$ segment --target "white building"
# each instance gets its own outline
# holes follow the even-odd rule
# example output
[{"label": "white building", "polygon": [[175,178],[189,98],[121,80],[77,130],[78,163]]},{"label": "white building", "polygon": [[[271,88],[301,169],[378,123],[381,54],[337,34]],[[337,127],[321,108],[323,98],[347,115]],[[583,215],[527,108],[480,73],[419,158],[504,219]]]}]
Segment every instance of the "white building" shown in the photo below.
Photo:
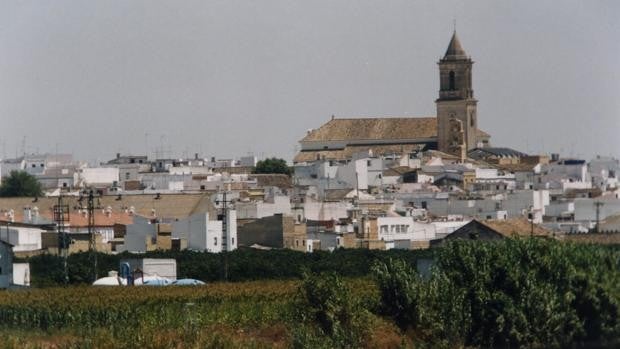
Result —
[{"label": "white building", "polygon": [[110,186],[117,185],[119,181],[119,168],[115,167],[98,167],[94,168],[82,168],[78,169],[74,175],[74,183],[79,187],[87,187],[91,186],[98,185]]},{"label": "white building", "polygon": [[291,207],[290,198],[287,196],[275,196],[270,200],[266,201],[242,202],[235,203],[235,208],[237,212],[237,217],[240,219],[257,219],[270,216],[277,214],[282,214],[291,215]]},{"label": "white building", "polygon": [[150,219],[140,216],[134,216],[133,223],[126,226],[126,231],[124,239],[124,245],[117,248],[118,251],[127,251],[137,253],[142,253],[147,251],[147,240],[152,240],[157,238],[157,229],[155,224],[151,224]]},{"label": "white building", "polygon": [[13,245],[13,252],[19,252],[36,251],[42,248],[41,234],[46,231],[42,229],[39,226],[35,225],[20,223],[3,223],[4,227],[0,227],[0,239]]},{"label": "white building", "polygon": [[209,220],[209,213],[198,213],[186,218],[172,223],[172,238],[186,239],[187,243],[188,249],[200,251],[204,251],[216,253],[224,251],[231,251],[237,249],[237,239],[236,212],[233,210],[229,210],[226,216],[226,231],[223,233],[223,221]]},{"label": "white building", "polygon": [[384,240],[386,243],[386,248],[393,248],[393,243],[398,240],[419,241],[429,241],[435,239],[436,235],[436,228],[431,224],[416,222],[410,217],[377,217],[378,235],[380,240]]}]

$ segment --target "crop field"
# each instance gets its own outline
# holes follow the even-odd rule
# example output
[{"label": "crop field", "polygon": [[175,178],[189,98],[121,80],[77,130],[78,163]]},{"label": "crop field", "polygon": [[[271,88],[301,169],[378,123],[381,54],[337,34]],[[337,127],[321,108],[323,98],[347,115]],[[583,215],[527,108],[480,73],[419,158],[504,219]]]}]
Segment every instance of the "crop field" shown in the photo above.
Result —
[{"label": "crop field", "polygon": [[[363,262],[359,252],[316,257],[340,259],[331,269],[322,267],[317,271],[300,271],[299,279],[228,282],[212,282],[204,286],[118,287],[66,286],[0,292],[0,344],[7,348],[340,348],[475,348],[498,347],[559,348],[618,348],[620,344],[620,246],[566,243],[543,239],[507,239],[499,242],[459,241],[447,244],[434,252],[432,273],[422,276],[415,268],[414,257],[401,253]],[[350,276],[363,271],[365,275]]]},{"label": "crop field", "polygon": [[[254,281],[237,283],[215,283],[203,286],[153,287],[91,287],[87,286],[35,289],[0,293],[0,333],[4,347],[81,348],[85,347],[108,348],[131,347],[154,348],[201,347],[289,347],[291,343],[290,327],[294,319],[294,300],[297,294],[300,281]],[[377,298],[377,289],[369,279],[348,279],[347,284],[358,296],[370,301]],[[391,328],[392,333],[397,333],[396,328],[377,317],[378,326]],[[397,336],[391,340],[396,344],[402,339]]]}]

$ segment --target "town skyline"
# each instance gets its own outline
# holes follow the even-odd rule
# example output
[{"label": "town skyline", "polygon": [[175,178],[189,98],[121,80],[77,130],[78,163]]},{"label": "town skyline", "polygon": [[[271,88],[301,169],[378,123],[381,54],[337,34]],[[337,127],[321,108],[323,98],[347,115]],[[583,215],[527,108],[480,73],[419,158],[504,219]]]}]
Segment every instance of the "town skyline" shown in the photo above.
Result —
[{"label": "town skyline", "polygon": [[439,82],[436,63],[445,50],[455,25],[465,49],[474,61],[474,83],[479,106],[479,127],[492,134],[492,146],[507,146],[531,154],[552,153],[588,159],[598,155],[619,157],[620,141],[613,132],[620,127],[617,97],[619,72],[614,63],[620,56],[620,46],[612,35],[619,29],[612,16],[615,3],[581,4],[573,1],[559,9],[550,2],[524,5],[481,2],[465,5],[458,3],[416,3],[398,2],[382,5],[363,2],[324,3],[320,6],[269,2],[261,6],[244,3],[213,3],[184,6],[135,2],[119,6],[103,3],[47,5],[27,2],[1,5],[0,50],[6,53],[0,61],[0,116],[4,131],[0,141],[0,155],[6,159],[24,153],[72,153],[78,159],[108,161],[117,153],[154,155],[158,152],[169,157],[217,156],[234,157],[252,153],[260,157],[278,156],[291,161],[307,129],[318,127],[332,117],[434,116]]}]

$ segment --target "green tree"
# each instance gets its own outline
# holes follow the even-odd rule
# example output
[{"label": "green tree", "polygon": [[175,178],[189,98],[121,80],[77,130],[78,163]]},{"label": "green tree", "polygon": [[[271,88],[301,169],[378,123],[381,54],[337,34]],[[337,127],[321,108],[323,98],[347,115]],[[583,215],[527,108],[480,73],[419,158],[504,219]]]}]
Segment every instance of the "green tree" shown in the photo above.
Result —
[{"label": "green tree", "polygon": [[42,187],[38,180],[33,176],[24,171],[11,171],[10,175],[2,180],[2,184],[0,186],[0,197],[14,197],[29,196],[33,197],[42,195]]},{"label": "green tree", "polygon": [[258,174],[282,174],[291,175],[291,168],[287,164],[285,160],[273,157],[264,160],[258,161],[253,173]]}]

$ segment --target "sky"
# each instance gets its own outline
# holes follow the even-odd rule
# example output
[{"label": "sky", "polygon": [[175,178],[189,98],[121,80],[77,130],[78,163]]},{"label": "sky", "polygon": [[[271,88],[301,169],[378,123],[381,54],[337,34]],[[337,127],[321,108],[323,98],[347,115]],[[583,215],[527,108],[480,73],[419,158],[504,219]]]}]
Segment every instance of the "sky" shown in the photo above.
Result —
[{"label": "sky", "polygon": [[334,117],[433,116],[439,87],[437,62],[445,52],[455,26],[466,53],[474,60],[473,85],[478,104],[479,127],[492,135],[492,144],[535,154],[556,152],[568,157],[590,158],[597,154],[620,157],[620,29],[620,1],[538,1],[390,1],[288,0],[234,1],[76,0],[0,1],[0,157],[14,157],[25,152],[73,153],[75,158],[90,161],[107,161],[117,153],[172,157],[194,156],[228,158],[253,154],[261,158],[275,156],[291,160],[307,130],[318,127]]}]

